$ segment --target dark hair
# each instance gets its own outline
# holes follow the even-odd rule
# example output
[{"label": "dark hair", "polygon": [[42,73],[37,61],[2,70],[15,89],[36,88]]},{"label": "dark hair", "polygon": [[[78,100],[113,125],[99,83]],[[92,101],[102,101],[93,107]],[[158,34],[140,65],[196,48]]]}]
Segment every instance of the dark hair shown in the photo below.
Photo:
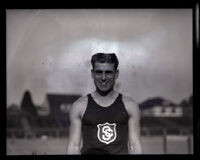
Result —
[{"label": "dark hair", "polygon": [[116,57],[115,53],[106,53],[108,54],[102,53],[97,53],[93,55],[91,61],[93,67],[94,69],[94,66],[95,62],[104,63],[113,63],[114,65],[115,70],[117,70],[119,62],[117,56]]}]

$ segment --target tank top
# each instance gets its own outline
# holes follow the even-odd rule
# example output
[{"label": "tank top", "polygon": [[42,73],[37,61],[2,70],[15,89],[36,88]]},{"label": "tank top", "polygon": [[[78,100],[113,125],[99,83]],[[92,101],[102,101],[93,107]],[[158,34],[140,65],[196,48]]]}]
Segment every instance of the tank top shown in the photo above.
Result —
[{"label": "tank top", "polygon": [[97,104],[94,100],[90,93],[89,95],[88,93],[88,102],[87,107],[84,114],[82,118],[82,132],[83,146],[81,150],[81,154],[93,154],[97,153],[101,154],[128,154],[128,118],[129,118],[127,110],[125,108],[124,104],[122,100],[122,94],[119,93],[118,97],[116,99],[111,105],[107,107],[103,107]]}]

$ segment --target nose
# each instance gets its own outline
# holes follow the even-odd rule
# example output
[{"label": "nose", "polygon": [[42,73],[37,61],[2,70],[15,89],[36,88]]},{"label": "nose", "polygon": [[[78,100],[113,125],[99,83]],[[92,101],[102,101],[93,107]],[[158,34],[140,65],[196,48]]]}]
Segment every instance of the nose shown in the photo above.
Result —
[{"label": "nose", "polygon": [[106,79],[105,71],[104,73],[103,71],[101,78],[104,82]]}]

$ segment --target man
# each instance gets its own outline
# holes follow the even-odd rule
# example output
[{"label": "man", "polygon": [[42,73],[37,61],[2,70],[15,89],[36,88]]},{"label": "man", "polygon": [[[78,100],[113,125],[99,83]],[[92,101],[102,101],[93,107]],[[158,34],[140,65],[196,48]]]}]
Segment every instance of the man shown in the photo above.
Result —
[{"label": "man", "polygon": [[138,105],[130,98],[119,93],[114,90],[115,81],[118,77],[119,72],[117,68],[118,68],[118,60],[115,54],[110,54],[98,53],[93,55],[91,61],[93,68],[91,71],[91,75],[94,81],[96,88],[94,92],[85,96],[81,97],[76,101],[73,104],[70,111],[70,133],[68,146],[67,151],[68,154],[136,154],[141,154],[142,151],[140,137],[140,113]]}]

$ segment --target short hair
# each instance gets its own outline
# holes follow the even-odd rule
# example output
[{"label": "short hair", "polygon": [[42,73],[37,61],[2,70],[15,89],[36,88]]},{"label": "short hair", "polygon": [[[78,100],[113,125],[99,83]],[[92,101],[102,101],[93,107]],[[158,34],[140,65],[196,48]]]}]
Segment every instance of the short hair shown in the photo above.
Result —
[{"label": "short hair", "polygon": [[115,70],[117,70],[119,63],[117,56],[116,57],[115,53],[97,53],[93,55],[91,59],[91,63],[94,69],[95,62],[104,63],[113,63],[114,65]]}]

